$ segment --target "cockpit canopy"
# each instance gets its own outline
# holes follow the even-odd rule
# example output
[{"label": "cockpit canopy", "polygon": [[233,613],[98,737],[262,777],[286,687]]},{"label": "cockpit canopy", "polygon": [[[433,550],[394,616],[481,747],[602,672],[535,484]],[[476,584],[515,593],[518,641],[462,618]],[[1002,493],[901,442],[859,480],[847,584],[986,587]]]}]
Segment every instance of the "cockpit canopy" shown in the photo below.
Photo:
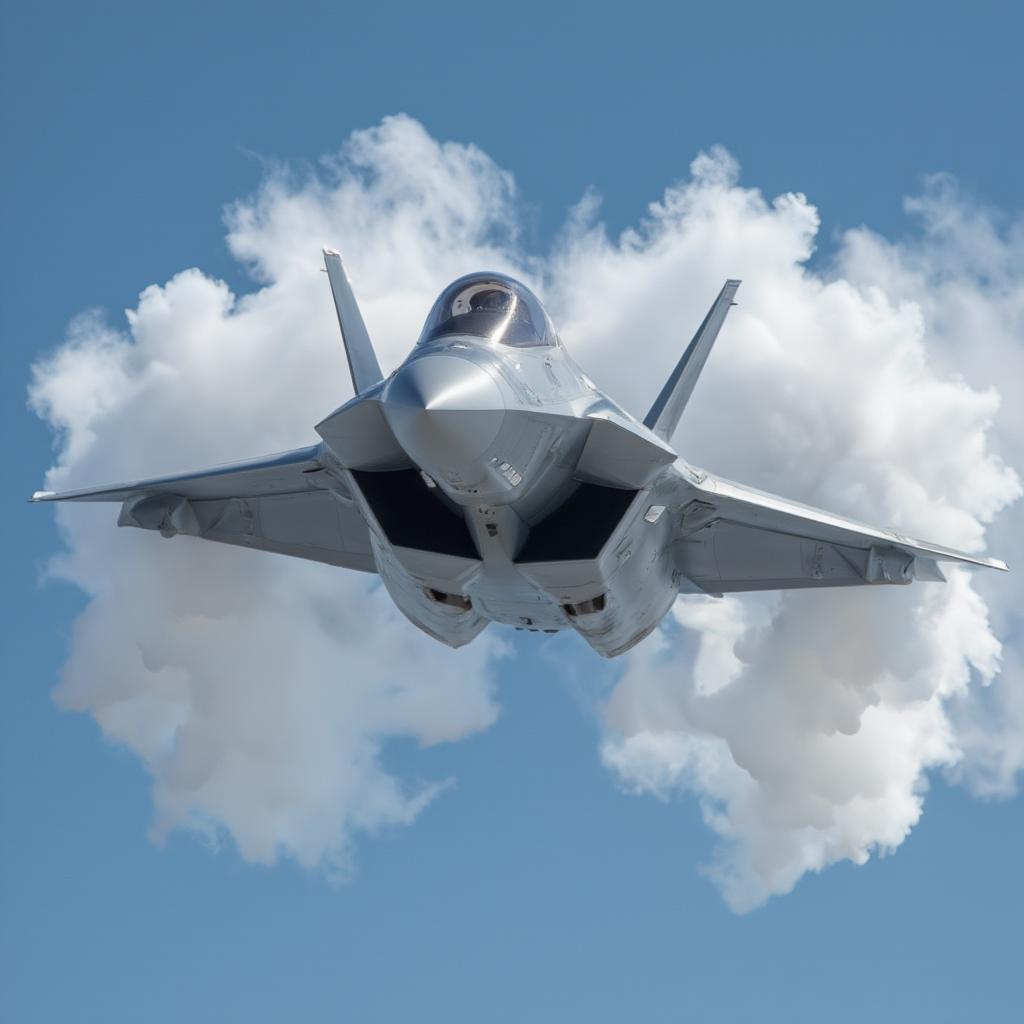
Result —
[{"label": "cockpit canopy", "polygon": [[420,339],[420,343],[451,335],[467,335],[514,347],[554,346],[558,342],[551,320],[534,294],[522,284],[501,273],[474,273],[456,280],[443,291],[429,314]]}]

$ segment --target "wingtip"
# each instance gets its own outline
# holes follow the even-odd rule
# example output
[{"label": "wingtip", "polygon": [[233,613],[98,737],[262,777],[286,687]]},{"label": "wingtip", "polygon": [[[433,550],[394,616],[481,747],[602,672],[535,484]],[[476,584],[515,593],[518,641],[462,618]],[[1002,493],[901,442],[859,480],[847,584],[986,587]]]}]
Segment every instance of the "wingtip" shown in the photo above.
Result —
[{"label": "wingtip", "polygon": [[340,257],[340,252],[333,248],[325,246],[322,250],[324,257]]},{"label": "wingtip", "polygon": [[963,559],[967,564],[984,568],[988,568],[1003,572],[1010,572],[1009,567],[1006,562],[1000,559],[988,557],[971,556],[967,556]]},{"label": "wingtip", "polygon": [[57,496],[57,492],[49,491],[36,491],[28,498],[29,502],[42,502],[52,500]]}]

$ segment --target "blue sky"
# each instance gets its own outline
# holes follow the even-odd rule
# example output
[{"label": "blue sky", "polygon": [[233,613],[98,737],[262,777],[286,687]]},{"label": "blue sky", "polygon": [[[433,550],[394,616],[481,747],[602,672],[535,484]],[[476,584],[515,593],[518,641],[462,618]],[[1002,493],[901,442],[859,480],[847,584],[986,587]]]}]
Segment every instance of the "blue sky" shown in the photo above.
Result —
[{"label": "blue sky", "polygon": [[[388,115],[405,111],[437,139],[473,143],[515,176],[524,250],[543,254],[586,188],[597,188],[611,235],[636,222],[702,151],[720,142],[742,163],[742,181],[767,195],[803,191],[822,214],[815,260],[827,260],[844,230],[863,224],[897,242],[915,230],[902,205],[929,172],[951,172],[977,203],[1020,218],[1020,12],[1011,4],[864,4],[842,11],[809,4],[595,7],[374,7],[352,12],[335,5],[193,5],[42,9],[4,4],[2,21],[3,252],[4,428],[8,439],[0,801],[0,1019],[15,1021],[83,1020],[484,1019],[859,1019],[1014,1019],[1018,980],[1024,829],[1020,797],[981,801],[933,771],[924,816],[896,852],[856,867],[844,860],[745,916],[732,913],[697,866],[712,859],[714,842],[693,795],[629,796],[601,761],[602,728],[592,698],[609,680],[570,639],[522,640],[493,668],[500,716],[488,730],[423,750],[402,738],[383,745],[383,766],[405,778],[458,780],[409,825],[356,836],[354,880],[337,887],[286,858],[272,868],[246,863],[226,836],[216,851],[193,834],[175,830],[161,846],[146,839],[153,815],[149,776],[136,756],[103,736],[92,717],[58,710],[51,697],[86,597],[67,582],[38,583],[45,563],[61,544],[51,513],[21,503],[53,461],[51,432],[25,405],[32,363],[59,344],[72,317],[95,306],[118,318],[145,287],[194,266],[245,293],[257,287],[226,247],[222,208],[259,188],[269,162],[310,163]],[[975,386],[1013,383],[975,366]]]}]

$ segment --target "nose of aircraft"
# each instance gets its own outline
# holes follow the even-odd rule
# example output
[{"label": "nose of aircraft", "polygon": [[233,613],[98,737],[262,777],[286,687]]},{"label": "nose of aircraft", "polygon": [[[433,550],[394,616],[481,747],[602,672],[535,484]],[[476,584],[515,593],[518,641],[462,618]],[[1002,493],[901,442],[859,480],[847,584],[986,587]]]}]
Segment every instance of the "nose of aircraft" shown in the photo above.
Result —
[{"label": "nose of aircraft", "polygon": [[452,483],[472,483],[481,470],[480,460],[498,436],[505,414],[505,405],[499,385],[486,371],[467,359],[447,354],[422,356],[402,367],[388,385],[384,395],[383,410],[390,426],[401,446],[421,468]]}]

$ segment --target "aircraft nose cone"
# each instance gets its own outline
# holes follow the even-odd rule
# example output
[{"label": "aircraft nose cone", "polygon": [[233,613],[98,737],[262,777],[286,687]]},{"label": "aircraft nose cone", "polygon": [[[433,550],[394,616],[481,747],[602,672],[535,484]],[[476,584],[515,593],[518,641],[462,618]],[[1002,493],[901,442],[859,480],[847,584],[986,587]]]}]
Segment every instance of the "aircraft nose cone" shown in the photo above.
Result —
[{"label": "aircraft nose cone", "polygon": [[473,469],[498,436],[504,418],[505,404],[498,384],[487,372],[472,362],[456,356],[438,354],[419,358],[400,369],[388,386],[384,395],[383,410],[390,426],[400,444],[419,466],[454,483],[475,479]]}]

